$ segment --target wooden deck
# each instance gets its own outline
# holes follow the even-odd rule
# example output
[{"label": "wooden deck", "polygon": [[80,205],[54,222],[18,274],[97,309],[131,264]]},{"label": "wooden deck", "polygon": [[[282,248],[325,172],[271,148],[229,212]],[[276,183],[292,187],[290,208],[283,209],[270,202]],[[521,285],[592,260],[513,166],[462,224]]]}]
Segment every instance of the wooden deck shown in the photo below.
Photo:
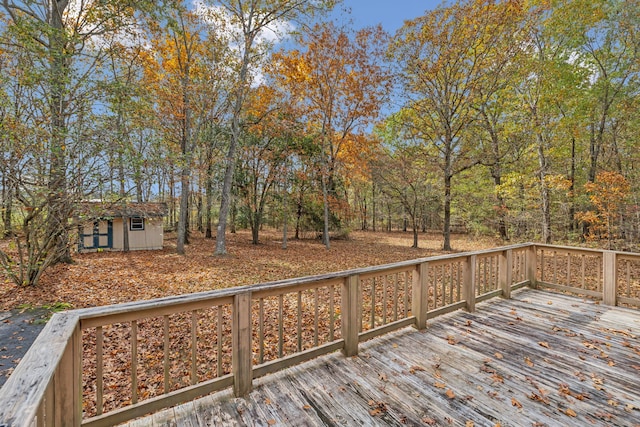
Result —
[{"label": "wooden deck", "polygon": [[496,299],[478,305],[476,313],[458,312],[430,320],[426,332],[407,328],[361,344],[359,356],[347,358],[335,353],[257,380],[252,393],[245,399],[234,398],[230,391],[218,393],[128,424],[132,426],[272,426],[432,425],[437,426],[640,426],[640,311],[609,307],[577,298],[531,290],[514,292],[511,300]]}]

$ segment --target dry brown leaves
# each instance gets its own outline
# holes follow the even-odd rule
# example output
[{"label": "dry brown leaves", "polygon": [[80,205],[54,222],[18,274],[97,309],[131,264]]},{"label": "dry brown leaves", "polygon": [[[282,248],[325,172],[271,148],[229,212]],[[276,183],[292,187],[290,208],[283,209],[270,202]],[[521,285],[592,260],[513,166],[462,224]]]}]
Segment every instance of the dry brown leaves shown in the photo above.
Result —
[{"label": "dry brown leaves", "polygon": [[[281,249],[281,236],[275,231],[261,232],[261,245],[252,245],[250,231],[241,231],[236,234],[228,234],[227,241],[228,257],[214,257],[215,241],[205,239],[198,233],[194,233],[185,256],[175,254],[175,235],[165,236],[165,249],[160,251],[109,252],[74,255],[74,264],[55,266],[46,271],[38,287],[18,288],[0,273],[0,309],[10,309],[22,304],[37,306],[59,302],[68,302],[75,308],[90,307],[253,284],[401,261],[440,254],[441,236],[436,234],[420,236],[421,249],[411,249],[412,233],[381,233],[353,232],[350,240],[334,240],[329,251],[317,240],[289,240],[287,250]],[[457,235],[452,244],[458,250],[472,250],[493,246],[496,242],[475,240]]]}]

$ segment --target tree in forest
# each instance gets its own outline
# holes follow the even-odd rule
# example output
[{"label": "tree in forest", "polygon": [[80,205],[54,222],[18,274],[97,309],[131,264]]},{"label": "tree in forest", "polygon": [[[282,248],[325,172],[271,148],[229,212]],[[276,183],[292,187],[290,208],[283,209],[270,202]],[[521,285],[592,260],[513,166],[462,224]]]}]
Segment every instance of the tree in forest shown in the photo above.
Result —
[{"label": "tree in forest", "polygon": [[[41,175],[22,189],[22,196],[29,195],[31,201],[23,200],[30,213],[23,222],[26,238],[26,252],[39,254],[36,258],[29,256],[29,272],[21,282],[25,284],[35,284],[43,270],[52,263],[70,261],[69,229],[74,203],[84,193],[77,183],[79,176],[71,176],[73,169],[71,162],[80,156],[80,152],[70,151],[71,143],[88,136],[92,112],[91,107],[96,95],[93,72],[103,63],[106,52],[100,42],[100,38],[136,24],[136,12],[156,7],[155,2],[145,1],[116,0],[107,3],[95,1],[75,3],[64,0],[14,1],[2,0],[1,6],[9,18],[6,43],[17,47],[30,58],[32,78],[38,75],[38,99],[33,100],[41,119],[38,138],[42,140],[46,153],[38,151]],[[87,148],[76,145],[81,151]],[[35,184],[40,189],[34,192]]]},{"label": "tree in forest", "polygon": [[320,149],[319,163],[323,202],[323,243],[329,248],[330,205],[340,200],[336,185],[340,166],[348,146],[358,140],[357,136],[376,118],[391,89],[391,75],[384,63],[383,55],[387,45],[387,37],[381,27],[363,29],[354,33],[345,28],[339,28],[331,23],[318,24],[307,34],[301,36],[299,41],[305,50],[294,50],[276,55],[280,86],[290,91],[291,103],[297,103],[303,116],[313,127],[314,138]]},{"label": "tree in forest", "polygon": [[290,22],[303,21],[319,12],[323,12],[332,7],[335,2],[331,0],[312,1],[305,0],[202,0],[200,13],[216,25],[221,25],[225,28],[230,28],[232,42],[237,49],[237,59],[234,65],[237,74],[234,80],[234,87],[231,91],[230,136],[229,146],[225,158],[225,171],[222,189],[220,209],[216,240],[216,255],[226,255],[226,227],[231,205],[231,192],[238,149],[244,127],[242,118],[247,98],[262,62],[272,44],[265,36],[265,32],[285,32],[292,29]]},{"label": "tree in forest", "polygon": [[[478,113],[471,132],[476,132],[480,155],[479,163],[488,169],[496,188],[501,186],[503,175],[509,166],[516,161],[525,147],[514,128],[512,114],[516,101],[513,95],[513,88],[520,76],[520,56],[525,53],[521,46],[526,45],[530,27],[537,22],[538,9],[528,9],[520,2],[499,2],[485,4],[483,13],[486,17],[486,33],[495,34],[494,45],[482,63],[483,70],[473,88],[473,109]],[[494,211],[497,217],[497,231],[503,240],[509,240],[506,218],[508,208],[499,191],[494,191],[495,201]]]},{"label": "tree in forest", "polygon": [[428,147],[408,141],[402,139],[402,133],[398,134],[398,129],[391,116],[388,120],[384,131],[385,149],[372,164],[373,180],[378,183],[381,192],[401,204],[410,221],[413,234],[413,248],[418,248],[418,234],[420,230],[421,217],[425,207],[433,197],[437,186],[436,181],[436,175],[429,164],[429,158]]},{"label": "tree in forest", "polygon": [[436,148],[438,152],[436,161],[442,171],[444,186],[444,205],[443,250],[451,250],[450,236],[452,189],[452,178],[461,172],[479,163],[475,153],[478,143],[470,138],[469,127],[479,117],[474,105],[479,95],[477,90],[485,78],[485,72],[504,65],[506,59],[496,60],[498,50],[505,47],[504,39],[513,35],[506,32],[509,27],[500,24],[508,21],[515,12],[519,11],[519,2],[509,1],[498,3],[486,0],[468,0],[453,4],[448,7],[439,7],[423,16],[407,22],[396,34],[390,53],[398,62],[404,93],[407,99],[402,116],[408,135]]},{"label": "tree in forest", "polygon": [[279,95],[273,88],[263,85],[255,89],[250,96],[251,101],[248,109],[246,122],[249,124],[240,151],[236,183],[246,211],[252,233],[252,244],[259,244],[259,231],[263,223],[264,212],[266,204],[272,197],[271,193],[275,186],[285,180],[287,172],[286,168],[292,140],[290,120],[286,118],[286,112],[278,106],[277,101]]},{"label": "tree in forest", "polygon": [[199,110],[193,99],[197,92],[198,82],[207,83],[208,70],[204,67],[201,60],[205,47],[200,35],[203,30],[200,17],[185,9],[181,5],[177,5],[168,16],[166,26],[156,28],[157,37],[153,41],[155,50],[158,54],[158,105],[164,120],[167,137],[171,143],[177,147],[178,165],[180,172],[180,198],[176,250],[178,254],[185,255],[185,246],[188,242],[189,220],[189,200],[196,141],[194,127],[194,115]]},{"label": "tree in forest", "polygon": [[626,179],[620,174],[616,172],[599,172],[596,178],[596,182],[589,181],[585,185],[585,189],[589,195],[590,200],[596,210],[577,213],[578,220],[588,223],[590,232],[589,239],[606,239],[608,249],[613,249],[614,240],[621,237],[621,209],[630,193],[630,186]]}]

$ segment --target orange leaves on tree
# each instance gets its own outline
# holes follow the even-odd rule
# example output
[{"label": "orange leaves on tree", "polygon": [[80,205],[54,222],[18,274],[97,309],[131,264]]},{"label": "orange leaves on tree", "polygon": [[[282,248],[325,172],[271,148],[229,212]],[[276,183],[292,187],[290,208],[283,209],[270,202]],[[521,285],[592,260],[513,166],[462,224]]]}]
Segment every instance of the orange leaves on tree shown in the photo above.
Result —
[{"label": "orange leaves on tree", "polygon": [[595,210],[590,210],[576,214],[576,219],[589,225],[589,239],[606,239],[609,243],[609,248],[611,248],[612,242],[619,234],[620,221],[618,219],[621,212],[621,208],[625,200],[629,196],[631,188],[624,176],[616,172],[605,172],[598,173],[595,182],[587,182],[584,187]]}]

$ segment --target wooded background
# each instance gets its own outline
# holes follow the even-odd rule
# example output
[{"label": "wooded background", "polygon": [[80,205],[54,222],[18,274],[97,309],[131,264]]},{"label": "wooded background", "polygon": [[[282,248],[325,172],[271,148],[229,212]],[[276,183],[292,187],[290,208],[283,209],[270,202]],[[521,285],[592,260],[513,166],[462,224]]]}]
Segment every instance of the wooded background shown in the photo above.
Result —
[{"label": "wooded background", "polygon": [[420,231],[442,230],[444,250],[451,250],[451,232],[497,235],[506,240],[593,242],[614,249],[636,250],[640,235],[637,134],[639,130],[640,4],[637,0],[465,0],[442,6],[408,22],[395,34],[386,34],[381,27],[358,29],[326,17],[335,1],[271,0],[132,1],[2,0],[0,38],[0,183],[2,208],[0,261],[7,275],[19,285],[35,284],[48,265],[71,260],[80,201],[99,199],[115,203],[161,201],[169,205],[166,227],[177,232],[177,252],[183,254],[191,229],[212,237],[211,253],[226,254],[225,232],[249,227],[256,245],[262,226],[275,227],[294,238],[322,236],[324,245],[354,229],[414,231],[414,246],[418,246]]}]

